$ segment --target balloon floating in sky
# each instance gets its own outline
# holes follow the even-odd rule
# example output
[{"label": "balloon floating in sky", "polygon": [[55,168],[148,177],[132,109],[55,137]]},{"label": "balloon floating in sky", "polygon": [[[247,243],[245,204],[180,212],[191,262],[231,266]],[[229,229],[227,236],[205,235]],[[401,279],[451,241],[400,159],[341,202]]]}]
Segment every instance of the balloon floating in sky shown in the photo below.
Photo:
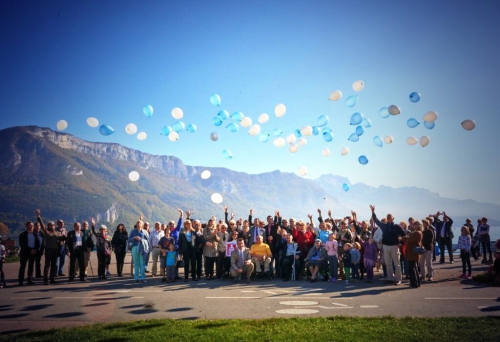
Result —
[{"label": "balloon floating in sky", "polygon": [[126,133],[132,135],[136,133],[138,129],[136,125],[134,123],[130,123],[126,125],[125,129]]},{"label": "balloon floating in sky", "polygon": [[138,172],[136,171],[131,171],[128,176],[130,181],[134,182],[139,180],[140,176]]},{"label": "balloon floating in sky", "polygon": [[434,128],[435,126],[435,122],[430,122],[424,121],[424,127],[430,130]]},{"label": "balloon floating in sky", "polygon": [[86,121],[89,126],[93,128],[95,128],[99,126],[99,122],[96,118],[92,117],[88,117]]},{"label": "balloon floating in sky", "polygon": [[305,146],[307,143],[307,139],[303,138],[301,138],[298,140],[298,144],[301,146]]},{"label": "balloon floating in sky", "polygon": [[353,83],[352,88],[354,91],[359,92],[363,90],[364,88],[364,82],[362,80],[358,80]]},{"label": "balloon floating in sky", "polygon": [[358,162],[362,165],[366,165],[368,162],[368,158],[366,156],[362,155],[358,158]]},{"label": "balloon floating in sky", "polygon": [[384,119],[389,117],[390,115],[389,110],[388,112],[388,107],[384,107],[379,110],[379,116]]},{"label": "balloon floating in sky", "polygon": [[355,133],[353,133],[349,136],[348,140],[352,142],[356,142],[359,141],[359,136]]},{"label": "balloon floating in sky", "polygon": [[229,118],[229,112],[226,110],[223,110],[219,111],[217,115],[220,120],[223,121]]},{"label": "balloon floating in sky", "polygon": [[310,126],[305,126],[300,129],[302,130],[300,130],[303,136],[308,136],[312,135],[313,131],[312,132],[312,127]]},{"label": "balloon floating in sky", "polygon": [[434,111],[429,111],[423,116],[423,120],[427,122],[432,122],[436,121],[438,116],[436,112]]},{"label": "balloon floating in sky", "polygon": [[[236,111],[238,112],[235,112],[231,114],[231,118],[236,121],[242,121],[245,116],[244,115],[242,112]],[[251,123],[251,120],[250,121]]]},{"label": "balloon floating in sky", "polygon": [[197,128],[198,127],[194,124],[188,124],[186,128],[187,131],[192,133],[196,132]]},{"label": "balloon floating in sky", "polygon": [[358,97],[357,95],[352,95],[354,96],[349,96],[345,101],[346,106],[350,108],[354,107],[356,105]]},{"label": "balloon floating in sky", "polygon": [[323,127],[321,131],[324,133],[325,132],[332,133],[332,130],[328,127]]},{"label": "balloon floating in sky", "polygon": [[232,151],[230,151],[226,149],[225,148],[222,152],[222,156],[226,159],[230,159],[234,157],[233,156],[231,152]]},{"label": "balloon floating in sky", "polygon": [[420,94],[416,92],[412,92],[411,94],[410,92],[409,98],[412,103],[416,103],[420,101]]},{"label": "balloon floating in sky", "polygon": [[326,131],[322,133],[323,137],[323,139],[327,142],[331,142],[333,140],[333,136],[331,132]]},{"label": "balloon floating in sky", "polygon": [[360,125],[361,126],[357,126],[356,129],[356,133],[359,137],[360,136],[364,134],[364,128]]},{"label": "balloon floating in sky", "polygon": [[302,138],[302,134],[300,130],[300,129],[296,129],[294,132],[295,136],[300,138],[301,136]]},{"label": "balloon floating in sky", "polygon": [[221,100],[220,96],[218,94],[214,94],[210,96],[210,102],[215,106],[220,106]]},{"label": "balloon floating in sky", "polygon": [[147,138],[147,134],[145,132],[141,132],[137,135],[137,139],[143,141],[141,140],[145,140]]},{"label": "balloon floating in sky", "polygon": [[173,131],[171,127],[169,126],[164,126],[161,131],[161,135],[166,136],[167,136]]},{"label": "balloon floating in sky", "polygon": [[373,138],[373,142],[376,146],[381,147],[383,147],[383,142],[381,138],[379,137],[381,136],[376,136]]},{"label": "balloon floating in sky", "polygon": [[313,126],[312,129],[312,133],[313,135],[317,135],[319,134],[319,130],[317,126]]},{"label": "balloon floating in sky", "polygon": [[291,153],[295,153],[299,150],[299,146],[293,143],[291,143],[290,145],[289,143],[289,147],[288,149]]},{"label": "balloon floating in sky", "polygon": [[263,113],[259,116],[258,121],[261,124],[263,124],[268,122],[269,118],[268,114],[264,113]]},{"label": "balloon floating in sky", "polygon": [[363,118],[362,124],[364,128],[370,128],[371,126],[371,121],[367,118]]},{"label": "balloon floating in sky", "polygon": [[320,115],[317,120],[317,127],[322,127],[326,126],[329,122],[329,117],[325,115]]},{"label": "balloon floating in sky", "polygon": [[175,142],[179,140],[179,134],[177,132],[173,131],[168,135],[170,136],[168,136],[170,141]]},{"label": "balloon floating in sky", "polygon": [[277,137],[281,136],[283,132],[279,129],[274,129],[273,134],[276,138]]},{"label": "balloon floating in sky", "polygon": [[414,137],[408,137],[406,141],[408,145],[416,145],[418,142],[418,140]]},{"label": "balloon floating in sky", "polygon": [[290,134],[286,137],[286,141],[291,144],[295,143],[296,139],[296,138],[295,134]]},{"label": "balloon floating in sky", "polygon": [[281,148],[281,147],[285,146],[286,143],[284,138],[280,137],[281,138],[276,138],[273,142],[273,144],[277,147]]},{"label": "balloon floating in sky", "polygon": [[221,126],[222,124],[222,120],[218,117],[220,116],[217,116],[213,118],[213,122],[214,126]]},{"label": "balloon floating in sky", "polygon": [[103,136],[108,136],[114,133],[115,131],[111,126],[107,125],[101,125],[99,129],[100,134],[105,135]]},{"label": "balloon floating in sky", "polygon": [[261,129],[260,125],[256,124],[250,126],[248,133],[249,135],[254,136],[258,135],[260,133]]},{"label": "balloon floating in sky", "polygon": [[65,120],[61,120],[59,121],[58,121],[56,125],[57,129],[62,131],[66,129],[68,125],[68,124]]},{"label": "balloon floating in sky", "polygon": [[419,121],[413,118],[411,118],[407,120],[407,125],[409,128],[413,128],[417,127],[420,123]]},{"label": "balloon floating in sky", "polygon": [[286,108],[284,104],[278,104],[275,108],[275,115],[279,118],[283,117],[284,116],[286,112]]},{"label": "balloon floating in sky", "polygon": [[326,157],[330,156],[330,150],[327,148],[325,148],[324,150],[323,148],[322,155]]},{"label": "balloon floating in sky", "polygon": [[250,127],[252,124],[252,119],[249,117],[243,117],[240,122],[242,126],[246,128],[246,127]]},{"label": "balloon floating in sky", "polygon": [[205,180],[210,178],[211,176],[211,172],[208,170],[204,170],[201,174],[201,178]]},{"label": "balloon floating in sky", "polygon": [[350,125],[357,125],[361,124],[364,118],[363,114],[357,112],[353,114],[352,115],[350,119]]},{"label": "balloon floating in sky", "polygon": [[395,105],[390,105],[388,108],[388,110],[389,114],[394,115],[399,115],[401,112],[399,107]]},{"label": "balloon floating in sky", "polygon": [[221,194],[217,193],[213,193],[211,196],[211,199],[213,203],[218,204],[222,203],[223,202],[223,198]]},{"label": "balloon floating in sky", "polygon": [[143,112],[147,118],[152,117],[153,113],[153,107],[150,105],[145,105],[147,106],[143,107]]},{"label": "balloon floating in sky", "polygon": [[341,150],[341,155],[344,156],[348,154],[349,154],[349,148],[345,147],[344,146]]},{"label": "balloon floating in sky", "polygon": [[229,123],[226,127],[230,132],[234,132],[233,133],[238,131],[239,127],[236,123],[233,122]]},{"label": "balloon floating in sky", "polygon": [[178,133],[184,130],[185,128],[185,124],[181,121],[177,121],[172,127],[173,131],[177,132]]},{"label": "balloon floating in sky", "polygon": [[307,171],[306,167],[303,166],[299,168],[298,173],[301,176],[305,176],[307,175]]},{"label": "balloon floating in sky", "polygon": [[329,100],[333,101],[337,101],[342,98],[342,92],[340,90],[336,90],[332,92],[329,97]]},{"label": "balloon floating in sky", "polygon": [[183,118],[183,112],[181,108],[180,108],[177,107],[172,109],[171,114],[174,119],[179,120]]},{"label": "balloon floating in sky", "polygon": [[217,141],[218,139],[218,134],[216,132],[212,132],[210,135],[210,139],[213,141]]},{"label": "balloon floating in sky", "polygon": [[420,144],[422,147],[426,147],[429,144],[430,140],[428,136],[422,136],[420,140]]},{"label": "balloon floating in sky", "polygon": [[475,127],[475,121],[468,119],[466,120],[464,120],[461,124],[464,130],[470,131],[474,129]]},{"label": "balloon floating in sky", "polygon": [[342,189],[346,192],[348,192],[350,190],[350,186],[346,183],[345,182],[342,186]]},{"label": "balloon floating in sky", "polygon": [[261,134],[260,132],[258,139],[259,141],[264,143],[268,141],[269,141],[270,135],[270,134],[262,132]]},{"label": "balloon floating in sky", "polygon": [[390,135],[386,135],[384,138],[384,142],[387,144],[391,144],[393,141],[393,137]]}]

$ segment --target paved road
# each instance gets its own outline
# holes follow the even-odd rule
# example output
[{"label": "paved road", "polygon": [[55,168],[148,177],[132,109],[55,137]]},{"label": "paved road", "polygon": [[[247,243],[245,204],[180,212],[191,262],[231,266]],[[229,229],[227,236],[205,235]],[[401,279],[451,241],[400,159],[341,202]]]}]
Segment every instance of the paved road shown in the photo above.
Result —
[{"label": "paved road", "polygon": [[[291,282],[272,281],[260,279],[248,284],[234,284],[232,280],[220,280],[165,284],[160,282],[160,278],[148,278],[146,284],[135,284],[129,276],[121,278],[113,277],[106,281],[100,281],[91,277],[91,283],[68,283],[66,278],[58,278],[60,284],[48,286],[39,285],[18,287],[16,279],[19,264],[5,264],[5,270],[10,286],[0,290],[0,333],[90,324],[96,322],[111,322],[155,318],[189,319],[252,318],[347,315],[352,316],[369,316],[392,315],[398,317],[409,315],[423,317],[500,315],[500,300],[498,288],[483,286],[469,280],[460,280],[461,265],[456,264],[435,264],[435,282],[425,283],[418,289],[410,289],[406,280],[402,286],[386,285],[379,281],[369,285],[363,282],[346,285],[340,283],[322,282],[311,283],[304,281]],[[486,269],[478,262],[473,262],[473,273],[481,272]],[[93,254],[92,265],[98,265]],[[377,279],[382,273],[376,273]],[[111,271],[116,267],[111,264]]]}]

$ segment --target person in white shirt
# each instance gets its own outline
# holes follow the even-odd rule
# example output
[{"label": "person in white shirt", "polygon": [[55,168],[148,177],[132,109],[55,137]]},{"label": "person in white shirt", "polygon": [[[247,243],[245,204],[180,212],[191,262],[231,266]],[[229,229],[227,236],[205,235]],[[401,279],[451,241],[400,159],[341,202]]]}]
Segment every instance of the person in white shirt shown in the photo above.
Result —
[{"label": "person in white shirt", "polygon": [[160,252],[159,243],[160,239],[165,236],[165,232],[161,230],[161,223],[156,221],[155,226],[155,230],[151,231],[150,235],[149,236],[149,243],[152,259],[152,277],[155,277],[157,274],[157,268],[158,260],[160,256]]}]

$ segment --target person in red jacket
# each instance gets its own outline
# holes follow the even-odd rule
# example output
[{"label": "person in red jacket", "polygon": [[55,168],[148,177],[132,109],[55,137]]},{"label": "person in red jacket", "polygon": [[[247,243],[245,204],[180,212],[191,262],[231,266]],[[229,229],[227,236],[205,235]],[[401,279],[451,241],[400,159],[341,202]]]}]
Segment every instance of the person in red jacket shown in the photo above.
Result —
[{"label": "person in red jacket", "polygon": [[[307,256],[309,251],[314,244],[314,236],[310,231],[306,231],[306,224],[302,221],[298,221],[292,231],[292,235],[294,239],[298,244],[301,251],[300,260],[300,265],[305,265],[304,260]],[[301,269],[299,274],[303,273],[304,269]]]}]

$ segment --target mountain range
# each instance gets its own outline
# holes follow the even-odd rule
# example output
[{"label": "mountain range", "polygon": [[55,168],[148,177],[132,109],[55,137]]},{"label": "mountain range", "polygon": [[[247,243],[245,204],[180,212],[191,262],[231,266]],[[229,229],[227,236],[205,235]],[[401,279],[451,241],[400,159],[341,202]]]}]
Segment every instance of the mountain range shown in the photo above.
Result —
[{"label": "mountain range", "polygon": [[[347,178],[330,174],[312,180],[303,178],[291,173],[276,171],[259,174],[248,174],[227,169],[185,165],[178,157],[153,155],[112,143],[88,142],[71,135],[36,126],[10,127],[0,131],[0,221],[6,224],[13,230],[22,229],[26,220],[34,220],[34,208],[40,208],[45,219],[55,220],[61,218],[67,222],[82,221],[92,217],[113,227],[122,222],[131,228],[141,213],[151,222],[164,222],[178,218],[177,208],[191,211],[193,217],[206,221],[212,214],[223,219],[223,206],[227,205],[236,216],[246,218],[250,208],[254,209],[254,217],[264,218],[279,209],[283,216],[306,220],[309,213],[317,216],[316,208],[322,208],[324,215],[331,208],[334,217],[343,217],[355,209],[360,219],[368,219],[370,214],[368,204],[374,204],[380,216],[392,212],[398,220],[405,220],[410,216],[421,218],[430,213],[445,210],[459,225],[468,217],[474,220],[483,216],[489,217],[492,225],[499,225],[500,206],[471,200],[459,200],[444,198],[428,190],[414,187],[393,188],[385,186],[375,188],[362,183],[353,184],[348,192],[342,191],[342,184],[348,182]],[[211,196],[216,191],[224,197],[222,205],[211,202]],[[139,171],[140,179],[134,183],[128,177],[130,171]],[[211,177],[206,181],[199,176],[203,170],[211,171]]]}]

